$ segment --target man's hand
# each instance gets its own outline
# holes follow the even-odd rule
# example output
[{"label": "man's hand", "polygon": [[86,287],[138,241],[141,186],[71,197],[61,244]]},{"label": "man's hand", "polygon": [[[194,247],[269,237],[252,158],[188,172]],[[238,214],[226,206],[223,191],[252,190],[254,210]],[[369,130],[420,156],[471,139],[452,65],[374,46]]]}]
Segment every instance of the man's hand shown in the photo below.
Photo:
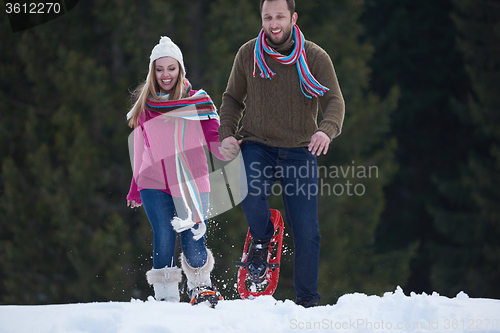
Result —
[{"label": "man's hand", "polygon": [[235,140],[237,139],[231,136],[226,138],[221,142],[221,146],[219,150],[222,156],[227,160],[231,160],[235,158],[239,152],[241,140]]},{"label": "man's hand", "polygon": [[312,136],[310,144],[308,145],[308,149],[313,155],[317,155],[318,156],[322,154],[320,153],[326,154],[328,150],[329,145],[331,141],[328,135],[322,131],[318,131]]}]

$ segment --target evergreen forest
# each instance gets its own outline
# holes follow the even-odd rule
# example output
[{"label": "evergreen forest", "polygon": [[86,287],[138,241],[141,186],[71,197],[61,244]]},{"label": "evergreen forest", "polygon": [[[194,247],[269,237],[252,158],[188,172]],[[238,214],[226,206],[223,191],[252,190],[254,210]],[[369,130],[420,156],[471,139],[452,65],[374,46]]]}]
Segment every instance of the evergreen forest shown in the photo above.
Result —
[{"label": "evergreen forest", "polygon": [[[327,155],[319,157],[319,212],[321,240],[320,284],[321,304],[334,304],[341,295],[357,292],[379,295],[401,286],[406,293],[438,293],[452,298],[462,290],[471,297],[500,298],[500,149],[500,0],[296,0],[297,22],[305,37],[324,48],[332,58],[347,108],[342,134],[332,141]],[[0,256],[0,304],[47,304],[145,299],[154,293],[143,275],[152,267],[152,231],[143,208],[131,209],[125,206],[132,175],[127,142],[130,131],[125,116],[130,107],[130,92],[146,78],[151,50],[161,36],[169,36],[183,51],[187,75],[194,88],[206,90],[219,108],[235,55],[241,45],[256,36],[262,27],[258,0],[84,0],[59,18],[26,30],[13,32],[6,13],[0,13]],[[217,258],[212,280],[226,299],[237,299],[235,261],[240,259],[248,226],[240,205],[209,220],[207,243]],[[280,281],[274,296],[278,299],[293,299],[293,242],[286,225]],[[275,192],[270,198],[271,206],[285,213],[281,196]]]}]

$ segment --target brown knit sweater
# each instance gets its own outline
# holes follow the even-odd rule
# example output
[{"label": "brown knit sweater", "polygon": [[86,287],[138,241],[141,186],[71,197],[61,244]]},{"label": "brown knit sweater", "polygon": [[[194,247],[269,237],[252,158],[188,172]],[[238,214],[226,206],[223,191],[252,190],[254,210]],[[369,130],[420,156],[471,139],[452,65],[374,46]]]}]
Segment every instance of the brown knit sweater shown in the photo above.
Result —
[{"label": "brown knit sweater", "polygon": [[[303,147],[308,145],[313,134],[318,130],[323,131],[332,139],[340,134],[344,117],[345,107],[343,98],[331,59],[325,51],[317,45],[309,41],[305,41],[305,48],[308,64],[312,74],[321,84],[329,89],[324,96],[317,98],[308,98],[302,93],[296,65],[282,65],[265,53],[265,59],[268,65],[276,74],[271,80],[260,77],[259,68],[253,78],[254,63],[253,58],[256,39],[252,39],[240,48],[235,58],[226,90],[223,96],[220,112],[220,118],[219,137],[221,141],[227,137],[236,135],[241,116],[244,115],[239,133],[244,141],[249,140],[275,147]],[[290,37],[288,41],[279,47],[272,44],[268,39],[268,44],[280,53],[287,55],[293,50],[294,40]],[[323,114],[323,120],[317,126],[318,100]]]}]

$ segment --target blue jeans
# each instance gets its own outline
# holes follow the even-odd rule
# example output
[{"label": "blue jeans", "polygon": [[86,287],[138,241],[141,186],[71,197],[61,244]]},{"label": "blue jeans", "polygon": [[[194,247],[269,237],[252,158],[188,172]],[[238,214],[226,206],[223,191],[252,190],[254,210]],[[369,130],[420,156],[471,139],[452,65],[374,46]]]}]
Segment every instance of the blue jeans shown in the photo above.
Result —
[{"label": "blue jeans", "polygon": [[[294,243],[294,286],[297,296],[297,303],[315,298],[319,299],[321,295],[317,292],[318,280],[320,243],[318,212],[318,174],[316,157],[308,151],[307,147],[291,148],[277,148],[254,142],[248,141],[241,146],[248,186],[248,194],[242,202],[242,207],[249,225],[251,234],[256,240],[265,241],[270,240],[273,234],[273,228],[268,200],[270,194],[282,195],[286,212],[286,221],[291,230]],[[278,179],[281,185],[272,187]]]},{"label": "blue jeans", "polygon": [[[171,225],[171,221],[177,214],[172,196],[162,191],[154,189],[145,189],[140,191],[141,199],[147,215],[153,230],[154,251],[153,252],[153,268],[158,269],[175,266],[175,249],[177,233]],[[207,252],[205,244],[205,236],[196,241],[193,238],[193,233],[188,229],[180,233],[180,243],[182,251],[186,258],[187,263],[192,267],[201,267],[207,262]],[[202,205],[205,218],[208,209],[209,193],[201,193]],[[206,218],[204,223],[207,223]]]}]

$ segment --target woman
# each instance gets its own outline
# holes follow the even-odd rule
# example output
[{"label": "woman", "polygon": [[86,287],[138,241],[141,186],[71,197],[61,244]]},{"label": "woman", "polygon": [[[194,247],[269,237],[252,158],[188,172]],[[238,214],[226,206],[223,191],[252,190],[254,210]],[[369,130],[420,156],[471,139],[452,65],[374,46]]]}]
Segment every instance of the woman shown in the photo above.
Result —
[{"label": "woman", "polygon": [[[217,129],[219,125],[219,119],[214,105],[209,96],[202,90],[194,91],[185,76],[186,72],[181,49],[167,37],[161,37],[160,42],[153,49],[150,57],[149,72],[145,82],[134,91],[133,96],[135,104],[127,115],[129,126],[134,127],[134,140],[132,156],[134,174],[126,204],[132,208],[143,205],[153,230],[154,238],[153,268],[146,273],[147,281],[154,287],[155,299],[179,303],[180,298],[178,285],[181,280],[181,271],[185,272],[191,304],[209,301],[212,307],[223,298],[211,283],[210,274],[214,265],[214,259],[211,251],[205,247],[205,234],[210,192],[207,161],[203,147],[204,143],[218,158],[223,159],[218,150],[220,146]],[[181,249],[181,268],[176,267],[174,256],[177,233],[179,233]]]}]

